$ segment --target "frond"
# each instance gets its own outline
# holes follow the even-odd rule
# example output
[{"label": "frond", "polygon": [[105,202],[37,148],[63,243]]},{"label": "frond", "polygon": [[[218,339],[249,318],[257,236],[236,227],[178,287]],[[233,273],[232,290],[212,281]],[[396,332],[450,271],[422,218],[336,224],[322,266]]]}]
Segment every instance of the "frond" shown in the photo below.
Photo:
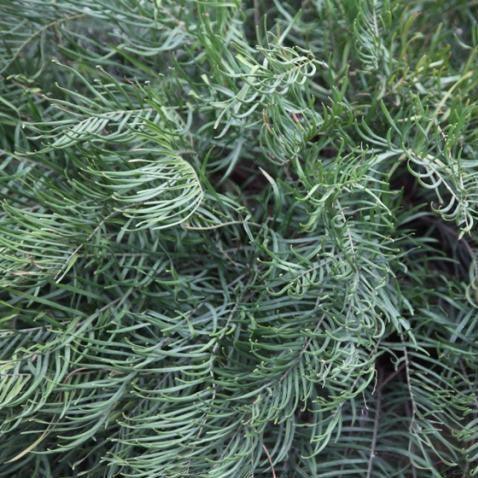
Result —
[{"label": "frond", "polygon": [[0,0],[0,405],[0,477],[177,478],[308,478],[353,476],[383,478],[478,476],[477,419],[477,154],[478,18],[474,2],[382,0],[339,1],[141,0]]}]

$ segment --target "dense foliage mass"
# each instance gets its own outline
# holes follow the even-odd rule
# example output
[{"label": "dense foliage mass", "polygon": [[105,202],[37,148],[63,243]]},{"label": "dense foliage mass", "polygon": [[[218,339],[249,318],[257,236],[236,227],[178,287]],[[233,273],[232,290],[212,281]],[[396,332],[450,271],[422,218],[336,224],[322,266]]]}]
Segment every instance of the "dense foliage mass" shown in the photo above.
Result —
[{"label": "dense foliage mass", "polygon": [[111,477],[162,478],[464,477],[478,475],[478,281],[474,258],[477,249],[478,185],[478,3],[468,0],[27,0],[0,0],[0,477]]}]

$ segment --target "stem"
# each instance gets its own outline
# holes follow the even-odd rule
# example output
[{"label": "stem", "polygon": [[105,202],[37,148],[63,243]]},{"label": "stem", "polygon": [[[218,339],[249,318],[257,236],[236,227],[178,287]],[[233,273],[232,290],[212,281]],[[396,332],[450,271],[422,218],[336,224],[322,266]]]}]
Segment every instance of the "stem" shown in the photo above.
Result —
[{"label": "stem", "polygon": [[265,444],[263,444],[262,447],[266,455],[271,467],[272,474],[272,478],[277,478],[272,460],[271,456]]},{"label": "stem", "polygon": [[259,0],[253,0],[254,10],[254,22],[258,43],[259,41],[259,29],[261,14],[260,16]]},{"label": "stem", "polygon": [[368,462],[367,473],[366,477],[369,478],[371,477],[373,466],[373,462],[376,455],[375,453],[377,440],[381,409],[382,393],[383,386],[385,382],[379,384],[377,388],[376,408],[375,413],[373,434],[369,458]]}]

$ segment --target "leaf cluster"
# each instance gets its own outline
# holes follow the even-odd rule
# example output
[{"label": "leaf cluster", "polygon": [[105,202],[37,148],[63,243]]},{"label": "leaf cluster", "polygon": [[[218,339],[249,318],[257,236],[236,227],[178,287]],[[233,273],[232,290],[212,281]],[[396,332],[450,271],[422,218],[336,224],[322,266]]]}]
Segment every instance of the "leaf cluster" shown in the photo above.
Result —
[{"label": "leaf cluster", "polygon": [[0,477],[179,478],[459,477],[478,476],[478,271],[476,262],[478,205],[478,5],[462,0],[263,0],[0,0]]}]

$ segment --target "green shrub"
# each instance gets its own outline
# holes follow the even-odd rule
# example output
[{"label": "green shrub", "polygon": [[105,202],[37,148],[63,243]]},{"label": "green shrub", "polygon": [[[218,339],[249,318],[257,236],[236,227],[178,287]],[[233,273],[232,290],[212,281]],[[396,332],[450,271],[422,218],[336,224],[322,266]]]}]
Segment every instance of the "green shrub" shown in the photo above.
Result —
[{"label": "green shrub", "polygon": [[478,208],[478,3],[469,0],[65,0],[0,0],[0,289],[0,477],[206,477],[210,478],[367,477],[464,477],[478,474],[478,286],[475,263]]}]

